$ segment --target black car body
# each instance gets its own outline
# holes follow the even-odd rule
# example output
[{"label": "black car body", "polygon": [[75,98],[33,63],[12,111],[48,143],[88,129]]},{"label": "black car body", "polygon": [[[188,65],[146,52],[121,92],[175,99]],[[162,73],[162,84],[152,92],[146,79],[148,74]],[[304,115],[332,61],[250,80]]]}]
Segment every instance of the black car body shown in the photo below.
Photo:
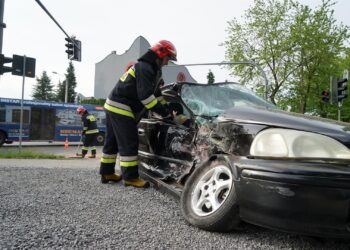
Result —
[{"label": "black car body", "polygon": [[158,185],[181,197],[182,212],[188,222],[203,229],[214,231],[229,231],[238,227],[241,220],[261,226],[288,232],[327,237],[350,237],[350,132],[350,125],[330,120],[282,111],[235,83],[224,83],[212,85],[185,83],[175,83],[162,88],[163,95],[170,105],[181,108],[175,111],[185,117],[178,122],[163,120],[153,113],[142,119],[139,125],[139,152],[141,173]]}]

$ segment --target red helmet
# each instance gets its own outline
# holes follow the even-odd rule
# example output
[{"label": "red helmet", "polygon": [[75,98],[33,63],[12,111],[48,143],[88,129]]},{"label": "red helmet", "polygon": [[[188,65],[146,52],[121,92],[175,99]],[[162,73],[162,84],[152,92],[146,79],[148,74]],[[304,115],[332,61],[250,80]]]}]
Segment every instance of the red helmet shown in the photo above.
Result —
[{"label": "red helmet", "polygon": [[158,56],[159,58],[163,58],[166,56],[167,56],[171,59],[170,60],[176,61],[177,59],[177,52],[175,47],[170,41],[164,40],[162,40],[157,43],[153,45],[150,49],[155,52]]},{"label": "red helmet", "polygon": [[76,111],[78,114],[82,114],[86,112],[87,110],[83,107],[78,107]]}]

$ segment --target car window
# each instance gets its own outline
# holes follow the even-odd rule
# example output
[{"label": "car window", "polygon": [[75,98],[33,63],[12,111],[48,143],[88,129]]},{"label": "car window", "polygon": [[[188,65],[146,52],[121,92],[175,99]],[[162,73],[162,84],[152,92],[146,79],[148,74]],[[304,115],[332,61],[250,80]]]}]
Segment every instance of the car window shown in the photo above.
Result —
[{"label": "car window", "polygon": [[[177,110],[177,114],[179,115],[181,114],[186,116],[191,119],[192,115],[186,106],[181,102],[179,98],[172,97],[168,96],[164,96],[165,100],[167,101],[167,105],[168,109],[175,110]],[[150,112],[150,117],[157,118],[157,119],[161,118],[158,114],[154,112]],[[179,111],[180,110],[182,111]]]},{"label": "car window", "polygon": [[183,84],[181,91],[181,96],[184,102],[192,111],[196,115],[215,116],[219,115],[228,109],[232,108],[236,106],[256,106],[276,109],[277,107],[256,95],[251,91],[241,85],[234,83],[224,83],[220,84],[215,84],[211,85],[205,84]]}]

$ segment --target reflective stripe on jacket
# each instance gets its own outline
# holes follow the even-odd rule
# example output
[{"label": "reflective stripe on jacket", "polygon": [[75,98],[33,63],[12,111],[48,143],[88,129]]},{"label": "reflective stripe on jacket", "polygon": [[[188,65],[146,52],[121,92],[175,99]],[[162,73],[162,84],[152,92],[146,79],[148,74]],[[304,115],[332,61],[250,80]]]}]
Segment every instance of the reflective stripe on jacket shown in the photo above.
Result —
[{"label": "reflective stripe on jacket", "polygon": [[99,133],[98,127],[97,126],[96,119],[94,115],[90,114],[87,113],[82,116],[83,126],[83,132],[86,134],[92,134]]},{"label": "reflective stripe on jacket", "polygon": [[154,94],[154,89],[156,84],[160,77],[161,73],[154,64],[145,61],[141,61],[137,63],[121,76],[117,83],[110,93],[104,106],[106,110],[122,115],[128,116],[134,118],[136,113],[139,113],[144,107],[153,111],[165,117],[169,114],[168,110],[161,105]]}]

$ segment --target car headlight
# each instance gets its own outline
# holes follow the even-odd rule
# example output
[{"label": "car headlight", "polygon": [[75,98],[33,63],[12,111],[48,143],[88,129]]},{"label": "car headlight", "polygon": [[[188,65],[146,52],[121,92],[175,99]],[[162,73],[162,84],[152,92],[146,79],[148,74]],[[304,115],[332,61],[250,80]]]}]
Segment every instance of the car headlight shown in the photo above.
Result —
[{"label": "car headlight", "polygon": [[305,158],[331,158],[350,159],[350,150],[342,144],[334,139],[326,136],[314,133],[294,130],[286,129],[277,129],[273,128],[271,129],[267,129],[259,133],[254,139],[250,149],[250,154],[253,156],[280,157],[289,157],[294,158],[298,157]]}]

